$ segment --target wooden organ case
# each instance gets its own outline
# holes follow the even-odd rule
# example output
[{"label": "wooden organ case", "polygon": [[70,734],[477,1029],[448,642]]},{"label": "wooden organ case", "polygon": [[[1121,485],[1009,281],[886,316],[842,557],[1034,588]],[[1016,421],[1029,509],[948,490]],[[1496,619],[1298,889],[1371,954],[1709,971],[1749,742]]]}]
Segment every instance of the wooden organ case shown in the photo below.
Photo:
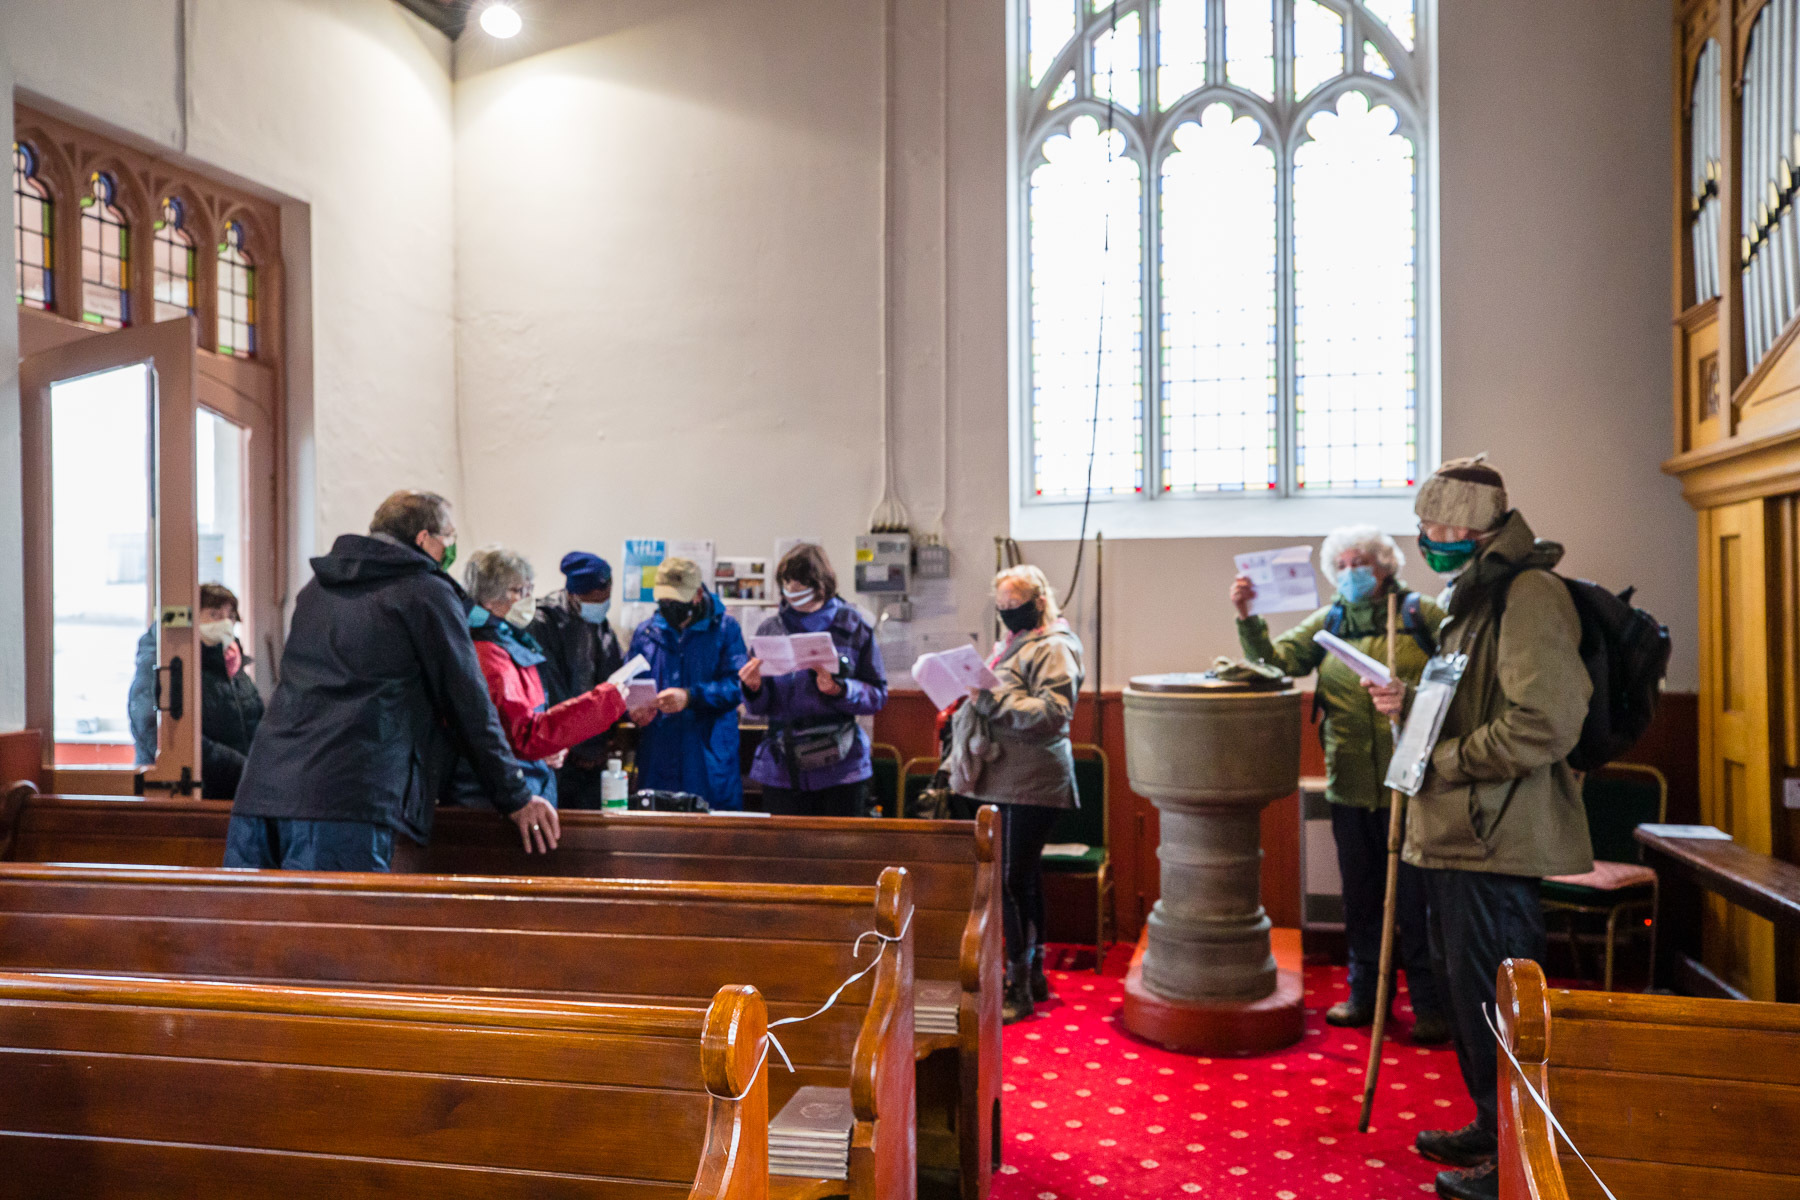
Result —
[{"label": "wooden organ case", "polygon": [[[1800,806],[1800,758],[1800,320],[1800,201],[1794,196],[1800,161],[1800,0],[1679,0],[1675,28],[1674,329],[1673,348],[1675,452],[1663,468],[1679,479],[1698,516],[1701,686],[1699,731],[1701,816],[1753,850],[1800,863]],[[1704,965],[1720,984],[1756,1000],[1800,1000],[1800,953],[1765,921],[1710,896],[1703,920]]]}]

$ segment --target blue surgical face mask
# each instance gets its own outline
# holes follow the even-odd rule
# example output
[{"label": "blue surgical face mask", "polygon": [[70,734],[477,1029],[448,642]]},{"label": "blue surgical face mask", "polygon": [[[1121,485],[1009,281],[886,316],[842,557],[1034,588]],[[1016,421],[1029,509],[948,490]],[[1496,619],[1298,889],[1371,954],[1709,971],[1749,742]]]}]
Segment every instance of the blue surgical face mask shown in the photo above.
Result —
[{"label": "blue surgical face mask", "polygon": [[580,601],[580,615],[583,620],[592,625],[597,626],[602,625],[606,620],[610,607],[610,600],[596,602]]},{"label": "blue surgical face mask", "polygon": [[1337,580],[1337,591],[1346,602],[1357,603],[1368,599],[1374,595],[1381,584],[1372,566],[1360,565],[1340,571]]},{"label": "blue surgical face mask", "polygon": [[484,607],[477,605],[471,609],[468,615],[468,624],[471,629],[478,629],[488,624],[491,619],[491,613]]}]

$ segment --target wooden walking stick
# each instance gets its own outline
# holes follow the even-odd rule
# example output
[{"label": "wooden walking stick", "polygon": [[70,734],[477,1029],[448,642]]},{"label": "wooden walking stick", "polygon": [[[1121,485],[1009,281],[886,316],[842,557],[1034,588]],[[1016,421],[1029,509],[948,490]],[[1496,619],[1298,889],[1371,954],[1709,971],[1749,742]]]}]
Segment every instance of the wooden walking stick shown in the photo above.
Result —
[{"label": "wooden walking stick", "polygon": [[[1390,816],[1388,832],[1384,907],[1375,1008],[1358,1131],[1368,1133],[1379,1072],[1387,1013],[1391,997],[1392,962],[1396,915],[1397,880],[1404,825],[1405,794],[1393,789],[1390,795]],[[1398,594],[1390,592],[1388,599],[1387,640],[1387,664],[1391,678],[1396,677]],[[1398,744],[1397,722],[1390,721],[1391,743]]]}]

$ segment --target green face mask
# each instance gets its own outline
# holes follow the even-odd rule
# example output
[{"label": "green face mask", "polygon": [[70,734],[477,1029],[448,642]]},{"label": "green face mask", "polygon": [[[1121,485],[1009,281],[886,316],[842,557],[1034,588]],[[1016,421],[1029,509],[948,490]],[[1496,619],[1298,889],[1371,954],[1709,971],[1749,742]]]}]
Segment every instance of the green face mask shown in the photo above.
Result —
[{"label": "green face mask", "polygon": [[1454,542],[1437,542],[1420,535],[1419,542],[1421,552],[1431,570],[1440,575],[1452,575],[1464,569],[1473,558],[1477,548],[1476,542],[1470,538]]},{"label": "green face mask", "polygon": [[456,560],[457,548],[456,543],[453,541],[446,544],[440,567],[444,571],[448,572]]}]

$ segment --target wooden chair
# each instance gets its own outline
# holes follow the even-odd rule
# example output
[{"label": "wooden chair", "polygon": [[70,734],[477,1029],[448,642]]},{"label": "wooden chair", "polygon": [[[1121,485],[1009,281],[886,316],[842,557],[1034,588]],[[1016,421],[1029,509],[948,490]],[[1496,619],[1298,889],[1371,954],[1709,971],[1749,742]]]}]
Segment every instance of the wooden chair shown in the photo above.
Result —
[{"label": "wooden chair", "polygon": [[427,1195],[452,1200],[637,1200],[761,1200],[769,1195],[764,1008],[754,988],[723,988],[707,1007],[638,1006],[427,993],[404,994],[259,985],[0,973],[0,1054],[7,1062],[7,1085],[0,1089],[0,1141],[7,1149],[0,1195],[75,1200],[280,1200],[301,1195],[359,1200]]},{"label": "wooden chair", "polygon": [[888,868],[876,888],[210,870],[0,863],[0,970],[85,972],[260,983],[320,984],[653,1004],[702,1002],[728,983],[760,980],[772,1017],[804,1017],[871,960],[873,950],[853,953],[855,938],[871,929],[896,940],[873,973],[844,992],[833,1009],[778,1034],[799,1072],[774,1071],[768,1089],[777,1110],[801,1085],[849,1087],[856,1119],[846,1189],[853,1200],[911,1200],[915,1181],[914,1049],[912,1035],[912,909],[910,881],[902,869]]},{"label": "wooden chair", "polygon": [[[396,846],[396,870],[441,874],[872,885],[889,864],[907,868],[918,912],[913,927],[917,979],[956,981],[962,992],[957,1036],[917,1036],[920,1162],[960,1172],[963,1200],[985,1200],[1000,1147],[1001,1025],[1001,928],[997,810],[987,805],[973,822],[668,814],[611,815],[583,810],[562,813],[562,844],[551,856],[525,856],[511,827],[487,812],[440,810],[431,847]],[[0,860],[219,866],[230,806],[215,802],[131,798],[42,796],[27,784],[0,798]]]},{"label": "wooden chair", "polygon": [[1794,1152],[1792,1131],[1800,1124],[1800,1005],[1548,989],[1539,965],[1527,960],[1507,960],[1497,978],[1500,1034],[1500,1194],[1504,1200],[1586,1200],[1601,1194],[1578,1160],[1555,1140],[1551,1126],[1524,1087],[1527,1081],[1547,1102],[1575,1144],[1620,1200],[1793,1200],[1800,1195],[1800,1156]]},{"label": "wooden chair", "polygon": [[938,770],[940,760],[927,756],[919,756],[906,761],[902,769],[900,779],[902,801],[897,815],[905,817],[916,812],[915,806],[919,796],[929,787]]},{"label": "wooden chair", "polygon": [[871,784],[872,799],[878,810],[874,815],[894,817],[902,815],[900,786],[902,769],[902,755],[897,747],[884,743],[871,743],[871,762],[873,773]]},{"label": "wooden chair", "polygon": [[1110,767],[1108,757],[1101,747],[1091,744],[1074,744],[1075,770],[1079,807],[1064,812],[1050,832],[1049,845],[1076,844],[1086,847],[1078,853],[1053,853],[1046,849],[1042,862],[1046,873],[1093,878],[1095,894],[1095,973],[1102,971],[1110,928],[1112,881],[1108,848]]},{"label": "wooden chair", "polygon": [[1586,775],[1583,782],[1583,797],[1595,865],[1593,870],[1581,874],[1546,878],[1540,884],[1541,903],[1546,912],[1567,913],[1567,938],[1576,971],[1580,973],[1579,928],[1583,916],[1605,917],[1603,989],[1612,991],[1616,944],[1622,915],[1648,914],[1650,954],[1653,961],[1659,889],[1657,872],[1639,863],[1633,831],[1640,823],[1661,823],[1666,817],[1668,787],[1666,777],[1652,766],[1616,762]]}]

